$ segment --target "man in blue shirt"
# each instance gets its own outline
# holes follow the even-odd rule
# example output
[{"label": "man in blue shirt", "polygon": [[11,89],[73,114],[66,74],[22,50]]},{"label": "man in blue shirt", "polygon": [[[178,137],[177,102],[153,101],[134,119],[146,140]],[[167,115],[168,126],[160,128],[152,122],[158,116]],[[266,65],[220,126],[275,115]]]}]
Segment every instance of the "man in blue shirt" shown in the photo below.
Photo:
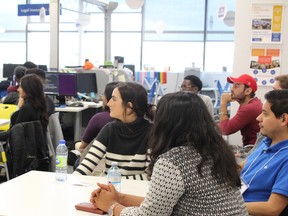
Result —
[{"label": "man in blue shirt", "polygon": [[257,121],[259,121],[260,131],[266,138],[260,143],[258,147],[247,159],[242,165],[243,169],[241,172],[242,187],[241,188],[243,197],[246,203],[249,214],[254,215],[279,215],[285,208],[288,204],[288,123],[288,90],[275,90],[268,92],[265,96],[266,101],[263,106],[262,113],[257,117]]}]

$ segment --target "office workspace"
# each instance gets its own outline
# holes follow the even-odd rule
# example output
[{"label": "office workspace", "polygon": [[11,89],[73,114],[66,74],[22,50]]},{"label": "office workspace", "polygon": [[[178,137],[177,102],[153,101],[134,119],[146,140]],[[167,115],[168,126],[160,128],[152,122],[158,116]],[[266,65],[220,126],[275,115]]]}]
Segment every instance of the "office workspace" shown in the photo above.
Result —
[{"label": "office workspace", "polygon": [[[65,215],[74,216],[87,216],[98,215],[82,211],[76,210],[74,206],[79,203],[84,202],[89,202],[90,197],[92,190],[97,189],[96,182],[107,183],[107,179],[105,177],[101,177],[77,175],[68,174],[68,180],[64,183],[57,183],[55,179],[55,173],[35,171],[31,171],[7,182],[0,184],[0,190],[2,195],[0,198],[0,215],[6,215],[37,216]],[[123,179],[121,187],[123,192],[135,195],[145,196],[148,189],[148,182],[146,181],[129,180]]]},{"label": "office workspace", "polygon": [[96,112],[102,107],[102,102],[96,97],[97,93],[97,88],[96,73],[68,73],[50,72],[46,72],[46,80],[44,88],[44,92],[52,97],[55,104],[55,111],[60,112],[64,115],[68,113],[72,115],[73,120],[72,120],[74,136],[73,141],[80,140],[83,130],[83,124],[82,119],[83,111],[89,109],[94,109],[91,115]]}]

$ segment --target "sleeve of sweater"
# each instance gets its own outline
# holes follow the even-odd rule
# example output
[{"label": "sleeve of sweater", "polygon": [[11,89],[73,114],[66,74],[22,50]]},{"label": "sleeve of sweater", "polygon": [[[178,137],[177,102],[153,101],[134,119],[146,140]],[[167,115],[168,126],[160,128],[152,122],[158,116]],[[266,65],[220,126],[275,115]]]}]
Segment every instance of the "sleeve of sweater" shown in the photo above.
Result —
[{"label": "sleeve of sweater", "polygon": [[102,159],[106,152],[106,146],[97,140],[95,140],[92,145],[89,151],[81,163],[73,173],[74,174],[87,175],[91,175],[93,171],[96,167],[101,159]]},{"label": "sleeve of sweater", "polygon": [[104,124],[100,121],[102,121],[101,114],[97,113],[91,118],[84,132],[82,139],[84,142],[89,143],[96,137],[102,128],[102,124]]},{"label": "sleeve of sweater", "polygon": [[184,182],[181,174],[177,166],[173,165],[170,161],[166,159],[160,158],[155,164],[149,185],[149,189],[146,196],[144,200],[139,207],[127,207],[122,210],[120,216],[135,216],[164,215],[171,215],[174,207],[184,192]]},{"label": "sleeve of sweater", "polygon": [[248,104],[241,107],[239,108],[236,114],[233,118],[221,121],[219,125],[221,129],[223,135],[229,135],[234,133],[242,129],[250,123],[252,119],[253,120],[256,119],[257,115],[255,118],[255,112],[253,112],[253,104]]}]

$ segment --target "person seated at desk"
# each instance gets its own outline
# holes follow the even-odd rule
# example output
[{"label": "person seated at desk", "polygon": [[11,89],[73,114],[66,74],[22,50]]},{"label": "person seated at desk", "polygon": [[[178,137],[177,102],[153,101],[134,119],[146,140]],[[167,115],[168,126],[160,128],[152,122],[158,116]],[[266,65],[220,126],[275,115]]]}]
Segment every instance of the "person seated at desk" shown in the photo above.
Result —
[{"label": "person seated at desk", "polygon": [[[243,146],[255,144],[257,138],[257,134],[260,129],[258,124],[255,118],[261,113],[262,105],[261,100],[254,96],[257,89],[257,84],[254,78],[247,74],[244,74],[236,78],[232,77],[227,77],[227,82],[231,83],[231,93],[224,93],[221,95],[220,110],[219,114],[220,118],[220,122],[219,124],[223,135],[229,135],[240,131],[242,136],[242,142]],[[227,108],[229,102],[237,101],[240,105],[235,116],[230,119]]]},{"label": "person seated at desk", "polygon": [[98,184],[99,188],[92,192],[90,200],[93,205],[115,216],[122,215],[129,215],[133,216],[142,215],[199,215],[243,216],[248,215],[243,199],[239,190],[241,183],[237,169],[237,165],[233,153],[222,137],[220,131],[206,108],[202,99],[196,94],[188,92],[177,92],[164,95],[160,100],[157,106],[156,115],[149,141],[149,148],[151,148],[151,162],[149,166],[150,173],[152,173],[148,191],[146,197],[139,197],[121,193],[116,191],[113,185]]},{"label": "person seated at desk", "polygon": [[[282,75],[279,75],[275,77],[274,76],[275,82],[273,86],[273,90],[279,90],[288,89],[288,75],[286,74]],[[244,158],[250,155],[258,146],[265,137],[260,133],[258,133],[257,139],[253,147],[249,152],[242,154],[238,154],[234,155],[237,157],[241,157]]]},{"label": "person seated at desk", "polygon": [[208,110],[212,117],[214,117],[214,107],[212,101],[212,100],[209,96],[201,94],[199,94],[202,88],[202,82],[197,76],[193,75],[189,75],[185,77],[182,83],[181,88],[182,91],[187,91],[198,94],[204,102]]},{"label": "person seated at desk", "polygon": [[280,215],[280,214],[288,204],[288,152],[288,90],[274,90],[265,94],[266,101],[263,106],[262,113],[257,117],[260,127],[260,133],[266,137],[260,143],[258,147],[241,165],[242,169],[241,174],[241,178],[243,183],[242,188],[242,194],[248,210],[249,214],[257,216],[258,215],[265,216]]},{"label": "person seated at desk", "polygon": [[[48,122],[47,107],[45,98],[43,90],[43,86],[39,77],[33,74],[29,74],[22,77],[20,80],[19,89],[18,87],[19,96],[23,102],[23,105],[16,111],[11,115],[10,122],[10,129],[14,125],[20,123],[40,120],[42,125],[44,134],[46,133]],[[1,133],[1,137],[0,140],[6,140],[9,135],[9,131]]]},{"label": "person seated at desk", "polygon": [[[115,87],[119,82],[109,82],[105,87],[105,88],[104,92],[102,96],[103,112],[96,113],[90,120],[84,132],[81,142],[77,142],[75,145],[75,149],[77,149],[81,153],[81,158],[82,158],[86,155],[89,148],[89,146],[87,150],[86,148],[92,142],[94,138],[96,138],[102,128],[109,122],[113,121],[114,119],[110,117],[110,110],[108,106],[107,105],[108,101],[112,98],[112,93]],[[79,158],[75,163],[74,168],[76,168],[79,164]]]},{"label": "person seated at desk", "polygon": [[31,69],[38,68],[38,64],[37,66],[34,62],[28,61],[27,61],[23,64],[25,68],[26,67],[27,69]]},{"label": "person seated at desk", "polygon": [[3,100],[3,103],[6,104],[13,104],[17,105],[19,100],[18,90],[19,86],[20,79],[25,75],[27,69],[25,67],[21,66],[16,66],[14,70],[14,74],[13,78],[12,85],[10,85],[7,89],[7,93],[8,93]]},{"label": "person seated at desk", "polygon": [[88,60],[90,59],[85,59],[85,62],[83,66],[81,67],[85,70],[90,70],[94,68],[94,65]]},{"label": "person seated at desk", "polygon": [[[44,70],[37,68],[30,68],[32,69],[27,69],[26,74],[33,74],[37,75],[40,79],[42,83],[42,85],[44,85],[46,78],[46,74]],[[55,113],[55,106],[52,100],[49,96],[45,95],[46,100],[47,104],[47,108],[48,116],[49,116],[54,113]],[[18,106],[21,106],[21,100],[19,104],[18,102]]]},{"label": "person seated at desk", "polygon": [[109,169],[113,161],[117,161],[122,174],[125,178],[131,178],[141,180],[146,180],[147,178],[145,171],[148,165],[149,161],[147,154],[148,148],[148,140],[149,134],[152,124],[149,120],[153,120],[153,105],[148,105],[147,101],[147,92],[142,85],[132,82],[127,82],[123,83],[119,83],[113,91],[112,96],[107,105],[110,109],[110,117],[116,119],[116,120],[105,125],[94,141],[89,151],[84,159],[78,167],[73,173],[74,174],[90,175],[98,164],[101,159],[106,155],[105,162],[106,167],[105,172]]},{"label": "person seated at desk", "polygon": [[8,94],[12,92],[17,92],[17,91],[19,87],[19,82],[21,78],[25,75],[27,69],[25,67],[21,66],[17,66],[16,68],[15,66],[13,80],[12,82],[15,82],[7,88],[7,92]]},{"label": "person seated at desk", "polygon": [[35,121],[40,120],[43,127],[45,133],[48,125],[48,118],[47,107],[42,83],[40,79],[37,75],[33,74],[27,74],[20,79],[20,84],[18,90],[19,96],[23,101],[23,105],[17,111],[12,114],[11,119],[11,127],[18,123],[24,122]]}]

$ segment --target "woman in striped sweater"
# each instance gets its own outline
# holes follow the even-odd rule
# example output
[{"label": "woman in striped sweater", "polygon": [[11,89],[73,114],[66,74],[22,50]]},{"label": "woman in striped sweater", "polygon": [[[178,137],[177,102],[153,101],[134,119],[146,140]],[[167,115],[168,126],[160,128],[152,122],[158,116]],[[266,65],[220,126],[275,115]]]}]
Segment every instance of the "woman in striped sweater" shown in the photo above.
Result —
[{"label": "woman in striped sweater", "polygon": [[100,132],[93,143],[88,153],[85,158],[74,172],[74,174],[90,175],[98,164],[105,154],[105,174],[110,167],[113,161],[117,161],[122,175],[127,178],[131,179],[148,180],[145,171],[149,163],[147,155],[147,144],[150,130],[152,126],[151,120],[153,119],[153,106],[147,104],[147,92],[142,85],[133,82],[119,83],[113,91],[112,96],[107,105],[110,109],[110,117],[116,119],[116,120],[107,124]]}]

